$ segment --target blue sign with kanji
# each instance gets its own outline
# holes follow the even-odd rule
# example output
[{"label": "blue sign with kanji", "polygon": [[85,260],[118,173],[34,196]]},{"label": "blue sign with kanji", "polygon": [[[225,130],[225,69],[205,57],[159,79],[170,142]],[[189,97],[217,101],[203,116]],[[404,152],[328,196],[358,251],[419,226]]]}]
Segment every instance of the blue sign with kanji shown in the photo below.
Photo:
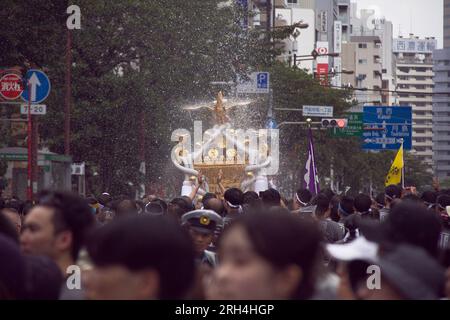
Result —
[{"label": "blue sign with kanji", "polygon": [[398,150],[403,140],[403,148],[409,151],[412,147],[412,108],[409,106],[365,106],[363,114],[363,149],[378,150]]}]

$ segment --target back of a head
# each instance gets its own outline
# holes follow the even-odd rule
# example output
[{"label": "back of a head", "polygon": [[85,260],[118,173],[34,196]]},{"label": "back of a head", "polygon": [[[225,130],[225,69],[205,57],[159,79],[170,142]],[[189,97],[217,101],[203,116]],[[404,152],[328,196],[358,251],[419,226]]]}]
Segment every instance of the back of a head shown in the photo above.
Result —
[{"label": "back of a head", "polygon": [[174,219],[166,216],[152,217],[145,215],[137,215],[114,221],[98,230],[91,237],[87,247],[89,255],[97,266],[106,266],[119,265],[125,267],[131,271],[138,271],[150,269],[156,271],[159,276],[159,299],[180,299],[190,287],[194,278],[194,250],[189,236]]},{"label": "back of a head", "polygon": [[342,215],[347,216],[348,216],[354,213],[354,198],[353,198],[349,196],[345,196],[341,198],[339,205],[339,210]]},{"label": "back of a head", "polygon": [[230,188],[225,191],[224,196],[225,201],[229,202],[231,205],[235,206],[239,206],[243,204],[243,193],[240,189],[236,188]]},{"label": "back of a head", "polygon": [[0,210],[0,235],[7,237],[16,243],[19,243],[19,240],[18,233],[15,227],[11,221],[7,218],[7,216],[2,213],[2,211],[7,209],[2,209],[4,210]]},{"label": "back of a head", "polygon": [[171,216],[176,218],[177,220],[181,219],[182,215],[186,213],[191,210],[187,207],[186,201],[183,198],[179,197],[171,200],[168,206],[168,212]]},{"label": "back of a head", "polygon": [[431,190],[427,190],[423,192],[421,196],[422,201],[428,206],[433,205],[435,204],[437,199],[437,193]]},{"label": "back of a head", "polygon": [[112,202],[112,197],[107,193],[102,193],[101,195],[97,197],[99,203],[104,206],[110,206],[111,200]]},{"label": "back of a head", "polygon": [[122,199],[124,200],[119,200],[115,208],[117,218],[118,217],[122,217],[130,215],[133,215],[138,213],[138,209],[137,205],[134,200],[130,199]]},{"label": "back of a head", "polygon": [[312,194],[311,193],[308,189],[303,188],[296,190],[296,201],[305,206],[310,202],[312,198]]},{"label": "back of a head", "polygon": [[323,217],[328,209],[330,208],[330,201],[328,197],[324,194],[319,194],[317,197],[316,201],[317,205],[316,203],[315,215],[319,217]]},{"label": "back of a head", "polygon": [[222,216],[223,216],[224,207],[222,201],[216,198],[209,198],[204,204],[204,209],[211,210]]},{"label": "back of a head", "polygon": [[368,213],[370,208],[371,208],[372,202],[371,198],[368,195],[364,194],[358,194],[355,198],[354,202],[354,206],[357,211],[361,213]]},{"label": "back of a head", "polygon": [[25,261],[20,251],[18,244],[14,242],[10,239],[0,234],[0,300],[8,300],[23,299],[25,292],[26,274]]},{"label": "back of a head", "polygon": [[280,206],[281,197],[279,192],[277,190],[270,188],[269,189],[261,193],[261,198],[264,205],[269,206]]},{"label": "back of a head", "polygon": [[390,185],[385,188],[385,201],[391,202],[392,201],[395,199],[400,199],[401,197],[401,189],[399,186],[395,185]]},{"label": "back of a head", "polygon": [[259,197],[257,193],[253,191],[246,191],[243,195],[243,204],[251,204],[259,199]]},{"label": "back of a head", "polygon": [[57,264],[53,260],[48,257],[42,256],[29,255],[25,257],[26,259],[26,298],[32,300],[58,300],[63,279],[61,272]]},{"label": "back of a head", "polygon": [[183,198],[189,211],[194,210],[195,210],[195,209],[192,199],[188,196],[181,196],[182,200]]},{"label": "back of a head", "polygon": [[80,249],[84,242],[86,234],[90,228],[94,226],[94,217],[89,206],[85,200],[76,194],[68,192],[54,191],[56,192],[43,192],[39,197],[38,205],[47,207],[54,210],[53,222],[56,230],[69,230],[72,234],[72,243],[71,252],[72,258],[76,260]]},{"label": "back of a head", "polygon": [[441,208],[444,209],[448,206],[450,206],[450,195],[444,194],[442,194],[438,196],[436,200],[436,204]]},{"label": "back of a head", "polygon": [[165,214],[165,211],[163,207],[160,203],[153,201],[147,204],[144,209],[144,214],[148,214],[154,216],[162,215]]},{"label": "back of a head", "polygon": [[425,207],[413,202],[407,201],[403,201],[398,204],[392,209],[385,222],[388,229],[389,240],[395,243],[405,243],[418,246],[424,248],[430,255],[435,256],[437,255],[438,246],[437,246],[442,226],[439,217],[434,211],[428,210]]},{"label": "back of a head", "polygon": [[375,200],[377,204],[378,208],[380,208],[380,209],[385,206],[385,193],[379,193],[375,198]]},{"label": "back of a head", "polygon": [[203,195],[202,200],[203,205],[205,205],[205,204],[209,199],[213,198],[217,198],[216,194],[209,192],[208,192]]},{"label": "back of a head", "polygon": [[329,188],[328,188],[321,190],[320,194],[321,193],[323,194],[328,198],[331,202],[331,200],[335,195],[335,193]]},{"label": "back of a head", "polygon": [[237,226],[242,226],[245,230],[257,254],[277,268],[283,268],[294,264],[300,266],[302,273],[302,278],[299,286],[291,298],[296,299],[304,299],[310,298],[313,292],[316,278],[315,273],[316,266],[318,259],[321,237],[318,227],[314,222],[308,219],[302,219],[288,213],[284,214],[280,214],[280,212],[271,212],[267,210],[257,213],[252,213],[243,216],[232,225],[226,232]]}]

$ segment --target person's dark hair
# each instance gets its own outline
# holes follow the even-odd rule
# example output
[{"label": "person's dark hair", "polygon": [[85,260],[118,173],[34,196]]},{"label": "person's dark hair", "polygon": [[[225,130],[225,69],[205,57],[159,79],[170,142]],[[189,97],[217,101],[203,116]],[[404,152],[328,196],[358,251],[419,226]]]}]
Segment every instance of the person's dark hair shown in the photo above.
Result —
[{"label": "person's dark hair", "polygon": [[415,202],[415,203],[423,205],[424,203],[420,197],[414,194],[408,194],[404,196],[403,195],[402,201],[408,201]]},{"label": "person's dark hair", "polygon": [[330,217],[332,221],[339,222],[340,218],[338,211],[338,209],[340,201],[340,196],[336,195],[331,199],[330,204],[331,209],[330,213]]},{"label": "person's dark hair", "polygon": [[99,203],[104,206],[110,207],[111,205],[112,198],[109,194],[105,193],[103,193],[97,197]]},{"label": "person's dark hair", "polygon": [[330,201],[328,197],[324,194],[319,194],[317,197],[317,203],[315,211],[315,215],[320,218],[324,217],[324,216],[326,212],[330,207]]},{"label": "person's dark hair", "polygon": [[32,209],[34,205],[33,201],[29,200],[27,200],[23,202],[21,207],[20,212],[23,215],[21,216],[26,216],[31,209]]},{"label": "person's dark hair", "polygon": [[25,292],[25,285],[26,279],[25,272],[25,261],[20,251],[18,244],[14,242],[9,238],[1,234],[0,235],[0,300],[8,300],[23,299]]},{"label": "person's dark hair", "polygon": [[165,214],[164,209],[161,205],[160,203],[151,201],[147,204],[144,209],[144,214],[155,215],[161,215]]},{"label": "person's dark hair", "polygon": [[352,214],[344,219],[344,226],[348,233],[343,241],[343,243],[347,243],[353,241],[357,236],[356,232],[359,226],[361,220],[361,216],[357,214]]},{"label": "person's dark hair", "polygon": [[5,206],[5,202],[0,196],[0,210],[4,208]]},{"label": "person's dark hair", "polygon": [[379,209],[380,209],[385,206],[385,194],[383,193],[379,193],[375,198],[375,200]]},{"label": "person's dark hair", "polygon": [[441,207],[445,208],[446,206],[450,206],[450,195],[444,194],[442,194],[438,196],[436,200],[436,204]]},{"label": "person's dark hair", "polygon": [[195,258],[194,248],[188,235],[175,220],[166,216],[152,217],[145,215],[137,215],[128,217],[112,222],[93,233],[88,241],[87,250],[95,265],[100,266],[120,265],[132,271],[151,269],[155,270],[159,275],[159,299],[181,299],[193,283],[195,268],[194,262]]},{"label": "person's dark hair", "polygon": [[276,190],[272,188],[269,188],[269,189],[265,191],[260,193],[261,198],[264,205],[269,206],[280,206],[281,197],[279,192]]},{"label": "person's dark hair", "polygon": [[122,217],[130,215],[133,215],[138,213],[138,206],[134,200],[130,199],[121,199],[123,200],[118,200],[114,205],[114,210],[116,214],[116,217]]},{"label": "person's dark hair", "polygon": [[349,196],[345,196],[340,200],[339,207],[341,212],[339,213],[346,216],[350,215],[354,213],[354,198],[353,198]]},{"label": "person's dark hair", "polygon": [[166,202],[164,200],[157,198],[159,199],[156,199],[152,201],[151,202],[151,203],[155,203],[159,205],[160,205],[163,210],[164,215],[166,213],[167,213],[168,206]]},{"label": "person's dark hair", "polygon": [[249,204],[251,205],[254,201],[259,199],[259,197],[257,193],[253,191],[245,191],[247,192],[243,193],[243,204]]},{"label": "person's dark hair", "polygon": [[330,202],[331,200],[335,195],[335,193],[329,188],[328,188],[321,190],[321,192],[320,193],[325,195],[329,200]]},{"label": "person's dark hair", "polygon": [[[238,226],[243,227],[256,253],[276,268],[283,268],[294,264],[301,268],[302,274],[301,280],[295,292],[292,294],[291,299],[308,299],[313,295],[316,282],[316,267],[319,260],[320,252],[320,248],[321,234],[316,224],[308,219],[301,219],[288,213],[283,215],[278,212],[263,211],[256,214],[252,213],[243,216],[235,221],[223,234],[227,234],[232,229]],[[219,241],[219,246],[221,241],[223,237]]]},{"label": "person's dark hair", "polygon": [[195,210],[195,209],[192,199],[188,196],[181,196],[182,200],[183,198],[189,211],[194,210]]},{"label": "person's dark hair", "polygon": [[217,198],[216,194],[209,192],[208,192],[204,194],[202,198],[202,204],[205,205],[205,202],[210,199],[213,198]]},{"label": "person's dark hair", "polygon": [[307,189],[303,188],[301,188],[296,191],[296,193],[297,197],[301,200],[300,201],[306,204],[307,204],[311,201],[312,197],[312,196],[311,192]]},{"label": "person's dark hair", "polygon": [[390,185],[385,188],[385,201],[387,202],[391,202],[395,199],[397,199],[401,198],[401,194],[402,192],[400,187],[396,185]]},{"label": "person's dark hair", "polygon": [[94,217],[87,202],[82,198],[75,194],[67,192],[56,191],[52,192],[44,191],[38,197],[38,205],[50,208],[54,210],[53,221],[54,229],[56,234],[60,232],[68,230],[72,233],[72,240],[71,255],[74,260],[76,260],[80,249],[84,243],[86,233],[94,224]]},{"label": "person's dark hair", "polygon": [[3,214],[3,210],[9,210],[7,209],[4,209],[0,210],[0,235],[2,235],[8,238],[18,244],[19,242],[19,238],[18,233],[13,223]]},{"label": "person's dark hair", "polygon": [[365,214],[369,213],[369,209],[371,208],[372,202],[371,198],[368,195],[364,194],[358,194],[355,198],[354,202],[354,206],[357,211],[363,214]]},{"label": "person's dark hair", "polygon": [[224,196],[225,201],[226,201],[230,203],[235,206],[242,205],[243,203],[243,193],[240,189],[236,188],[230,188],[225,191]]},{"label": "person's dark hair", "polygon": [[57,264],[53,260],[45,256],[25,255],[26,269],[26,299],[33,300],[58,300],[60,293],[61,285],[63,282],[63,278],[60,270]]},{"label": "person's dark hair", "polygon": [[427,190],[423,192],[421,196],[422,201],[428,206],[436,205],[435,204],[437,199],[437,195],[436,192],[429,190]]},{"label": "person's dark hair", "polygon": [[11,200],[7,201],[4,207],[5,208],[10,208],[16,210],[18,212],[20,212],[22,205],[23,204],[22,201],[15,199],[9,199]]},{"label": "person's dark hair", "polygon": [[181,197],[177,197],[177,198],[172,199],[169,204],[168,211],[169,214],[177,218],[177,219],[181,219],[182,215],[190,211],[190,209],[187,205],[186,201],[182,198]]},{"label": "person's dark hair", "polygon": [[409,201],[403,201],[395,205],[395,206],[387,217],[388,240],[394,243],[405,243],[421,247],[428,251],[432,256],[436,257],[438,248],[438,242],[440,235],[442,225],[439,216],[433,211],[426,209],[425,207]]}]

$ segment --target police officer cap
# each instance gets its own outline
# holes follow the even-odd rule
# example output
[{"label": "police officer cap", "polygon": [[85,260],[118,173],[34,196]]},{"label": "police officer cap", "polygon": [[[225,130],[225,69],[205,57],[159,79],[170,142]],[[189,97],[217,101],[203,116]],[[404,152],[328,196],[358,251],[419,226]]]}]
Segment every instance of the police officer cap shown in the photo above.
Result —
[{"label": "police officer cap", "polygon": [[211,210],[206,210],[203,209],[191,211],[187,213],[182,216],[181,221],[182,225],[187,225],[199,232],[204,233],[213,233],[217,226],[222,226],[223,224],[222,218],[215,212]]}]

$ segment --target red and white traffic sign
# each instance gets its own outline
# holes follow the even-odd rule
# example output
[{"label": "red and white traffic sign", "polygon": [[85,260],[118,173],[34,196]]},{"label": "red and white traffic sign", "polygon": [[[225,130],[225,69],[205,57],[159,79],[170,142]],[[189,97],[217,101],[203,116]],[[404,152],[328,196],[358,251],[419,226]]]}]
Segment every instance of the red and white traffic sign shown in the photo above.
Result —
[{"label": "red and white traffic sign", "polygon": [[16,74],[14,74],[10,73],[3,76],[0,80],[0,95],[4,98],[8,100],[12,100],[16,99],[20,97],[23,91],[22,81],[21,77]]},{"label": "red and white traffic sign", "polygon": [[321,55],[327,54],[328,53],[328,49],[324,47],[319,47],[318,49],[317,47],[317,52]]}]

